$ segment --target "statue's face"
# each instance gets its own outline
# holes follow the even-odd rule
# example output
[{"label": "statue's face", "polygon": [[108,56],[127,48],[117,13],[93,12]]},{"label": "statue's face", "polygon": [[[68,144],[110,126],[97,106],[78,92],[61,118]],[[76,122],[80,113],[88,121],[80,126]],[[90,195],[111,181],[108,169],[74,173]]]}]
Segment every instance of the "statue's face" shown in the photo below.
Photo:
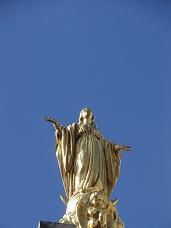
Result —
[{"label": "statue's face", "polygon": [[93,113],[90,108],[85,108],[81,110],[80,115],[80,119],[81,119],[83,123],[88,124],[92,124],[94,119],[94,117]]}]

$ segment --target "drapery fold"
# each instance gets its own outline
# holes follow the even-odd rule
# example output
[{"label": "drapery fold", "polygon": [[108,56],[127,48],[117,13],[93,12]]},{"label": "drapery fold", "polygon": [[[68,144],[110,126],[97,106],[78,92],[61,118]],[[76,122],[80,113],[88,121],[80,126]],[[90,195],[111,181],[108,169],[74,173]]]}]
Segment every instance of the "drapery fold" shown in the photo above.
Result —
[{"label": "drapery fold", "polygon": [[81,189],[85,190],[91,188],[103,188],[104,192],[106,192],[108,196],[111,194],[112,190],[115,185],[120,172],[120,154],[118,151],[114,151],[114,144],[103,138],[98,130],[93,126],[88,127],[80,124],[75,123],[62,129],[60,136],[58,133],[56,139],[57,147],[56,154],[67,198],[69,199],[73,194]]}]

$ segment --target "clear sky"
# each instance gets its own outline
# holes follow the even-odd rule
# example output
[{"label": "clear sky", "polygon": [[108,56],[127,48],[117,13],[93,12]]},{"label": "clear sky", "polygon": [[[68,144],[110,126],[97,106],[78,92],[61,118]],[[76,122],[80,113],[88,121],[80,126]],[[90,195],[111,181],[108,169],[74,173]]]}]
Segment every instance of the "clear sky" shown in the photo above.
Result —
[{"label": "clear sky", "polygon": [[53,128],[43,121],[43,115],[53,116],[64,125],[76,122],[81,108],[89,106],[94,110],[98,127],[105,137],[120,144],[127,144],[133,147],[133,152],[123,154],[121,175],[116,188],[111,196],[120,198],[118,209],[122,218],[125,222],[127,228],[171,228],[171,153],[170,149],[171,121],[171,109],[170,76],[169,55],[171,50],[170,9],[169,2],[165,0],[55,0],[36,0],[20,1],[0,0],[0,182],[0,228],[35,228],[38,221],[43,220],[56,221],[65,213],[65,207],[58,196],[64,192],[55,156],[55,141]]}]

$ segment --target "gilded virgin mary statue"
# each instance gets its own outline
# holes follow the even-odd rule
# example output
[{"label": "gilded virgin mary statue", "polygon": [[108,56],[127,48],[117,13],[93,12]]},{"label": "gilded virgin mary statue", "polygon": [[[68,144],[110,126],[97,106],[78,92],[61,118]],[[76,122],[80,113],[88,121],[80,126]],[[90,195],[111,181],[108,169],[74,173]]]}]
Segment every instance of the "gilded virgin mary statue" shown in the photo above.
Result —
[{"label": "gilded virgin mary statue", "polygon": [[66,204],[66,212],[62,219],[60,219],[60,223],[74,224],[79,228],[123,228],[124,224],[119,215],[116,209],[116,204],[119,199],[109,200],[111,193],[114,188],[120,173],[120,168],[121,160],[120,151],[128,151],[132,149],[128,146],[122,146],[111,142],[104,138],[100,132],[96,127],[95,122],[95,118],[93,112],[90,108],[85,108],[81,110],[78,123],[72,124],[66,127],[63,126],[54,119],[49,117],[45,119],[54,125],[56,132],[56,155],[65,191],[65,196],[61,196],[62,201]]}]

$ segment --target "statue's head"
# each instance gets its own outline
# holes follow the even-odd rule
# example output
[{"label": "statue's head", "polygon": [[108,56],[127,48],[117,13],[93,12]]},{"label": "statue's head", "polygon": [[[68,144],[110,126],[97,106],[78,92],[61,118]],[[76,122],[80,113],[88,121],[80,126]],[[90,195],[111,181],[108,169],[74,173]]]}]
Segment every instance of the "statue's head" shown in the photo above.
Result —
[{"label": "statue's head", "polygon": [[79,123],[93,125],[95,121],[94,115],[92,110],[89,108],[85,108],[81,110],[79,118]]}]

